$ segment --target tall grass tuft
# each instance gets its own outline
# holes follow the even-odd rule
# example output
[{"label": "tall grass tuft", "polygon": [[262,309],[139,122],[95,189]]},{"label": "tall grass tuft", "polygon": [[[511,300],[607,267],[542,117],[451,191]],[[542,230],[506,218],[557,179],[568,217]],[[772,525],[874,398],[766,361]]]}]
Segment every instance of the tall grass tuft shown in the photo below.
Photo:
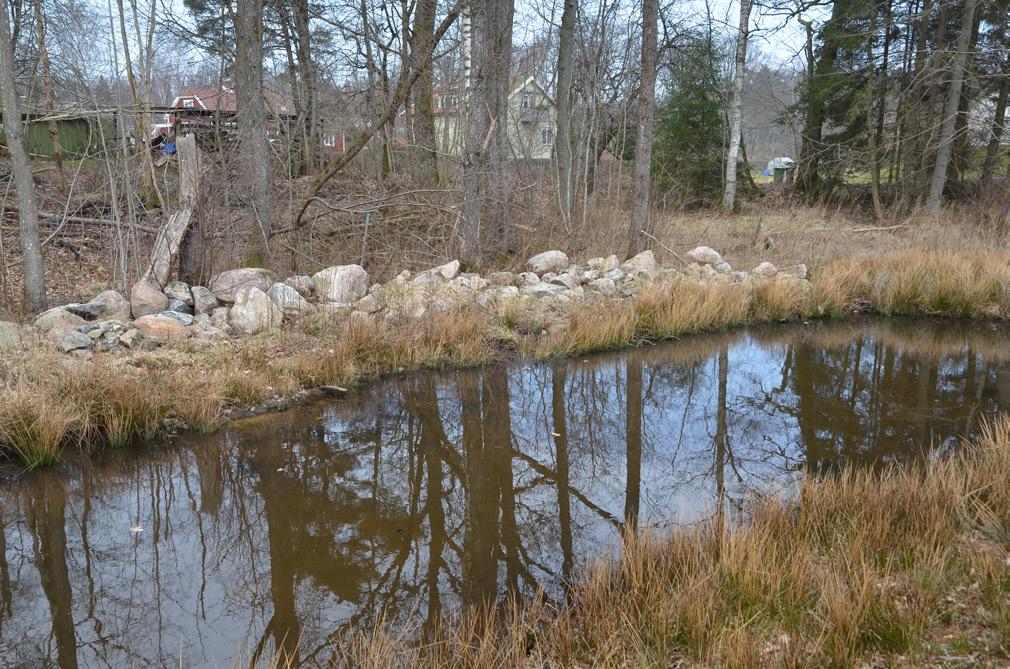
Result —
[{"label": "tall grass tuft", "polygon": [[72,428],[78,421],[78,415],[70,405],[58,399],[39,394],[32,390],[20,389],[6,395],[0,405],[0,453],[7,447],[28,467],[49,466],[58,462],[64,446],[71,434]]}]

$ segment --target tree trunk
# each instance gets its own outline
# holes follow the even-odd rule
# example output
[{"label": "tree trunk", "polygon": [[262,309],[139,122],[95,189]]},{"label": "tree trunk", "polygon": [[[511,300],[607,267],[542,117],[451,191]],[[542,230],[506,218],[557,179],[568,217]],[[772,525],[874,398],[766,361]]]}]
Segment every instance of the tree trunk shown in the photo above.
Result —
[{"label": "tree trunk", "polygon": [[420,185],[430,187],[438,185],[438,160],[433,109],[433,69],[430,59],[424,58],[423,63],[418,61],[427,53],[434,38],[436,0],[418,0],[415,10],[413,31],[410,50],[414,68],[422,68],[417,80],[412,88],[413,108],[414,115],[412,121],[416,160],[416,177]]},{"label": "tree trunk", "polygon": [[990,136],[982,169],[980,183],[983,189],[990,185],[995,167],[1000,145],[1005,131],[1006,117],[1006,112],[1010,95],[1010,57],[1009,55],[1000,80],[994,117],[991,129]]},{"label": "tree trunk", "polygon": [[59,176],[64,178],[63,154],[56,122],[51,118],[55,112],[54,90],[50,67],[50,63],[46,40],[46,28],[44,15],[42,7],[42,0],[34,0],[34,6],[39,60],[41,67],[46,100],[46,112],[50,119],[48,123],[48,133],[53,146],[53,154]]},{"label": "tree trunk", "polygon": [[869,28],[867,32],[865,44],[867,63],[867,80],[865,94],[865,111],[867,135],[867,147],[871,179],[871,196],[875,223],[879,224],[883,218],[883,209],[880,196],[880,164],[877,143],[877,128],[873,112],[876,91],[875,82],[875,60],[873,50],[873,41],[875,33],[876,19],[876,3],[871,2],[869,8]]},{"label": "tree trunk", "polygon": [[310,173],[317,169],[319,139],[316,102],[316,76],[311,49],[311,38],[308,0],[293,0],[294,27],[297,46],[299,77],[299,94],[301,106],[300,120],[305,167]]},{"label": "tree trunk", "polygon": [[640,252],[645,246],[642,234],[645,230],[650,208],[650,192],[651,180],[650,175],[654,117],[658,30],[658,0],[643,0],[642,19],[640,89],[638,99],[638,125],[635,152],[634,179],[634,191],[628,242],[628,255],[633,256]]},{"label": "tree trunk", "polygon": [[944,187],[954,139],[969,44],[974,28],[974,16],[978,0],[966,0],[962,16],[960,29],[953,56],[953,71],[947,98],[938,149],[926,205],[928,211],[937,212],[942,204]]},{"label": "tree trunk", "polygon": [[236,23],[236,47],[235,80],[239,150],[247,206],[253,210],[253,219],[256,225],[252,235],[260,240],[261,260],[265,263],[269,258],[269,241],[271,233],[270,191],[271,181],[269,139],[267,133],[267,116],[263,92],[262,38],[262,0],[237,0]]},{"label": "tree trunk", "polygon": [[511,65],[513,0],[470,0],[473,47],[471,85],[466,94],[466,152],[462,168],[463,196],[461,211],[461,259],[471,267],[479,267],[490,252],[513,250],[513,242],[508,214],[507,158],[509,150],[507,133],[509,84]]},{"label": "tree trunk", "polygon": [[572,105],[571,94],[573,70],[573,52],[576,15],[576,0],[565,0],[560,28],[557,67],[557,85],[556,100],[557,130],[555,138],[555,156],[557,161],[559,206],[565,231],[570,233],[574,194],[573,163],[573,155],[571,143],[571,123]]},{"label": "tree trunk", "polygon": [[178,142],[180,209],[191,211],[189,226],[180,243],[179,250],[179,274],[181,280],[192,285],[203,285],[207,278],[206,253],[207,232],[205,219],[201,210],[201,163],[200,150],[193,135],[181,137]]},{"label": "tree trunk", "polygon": [[13,49],[10,32],[7,4],[1,3],[3,7],[0,17],[0,86],[2,90],[2,103],[3,123],[18,199],[21,249],[24,272],[24,291],[27,308],[35,313],[46,307],[44,272],[38,233],[38,215],[31,169],[23,141],[23,132],[19,105],[14,76]]},{"label": "tree trunk", "polygon": [[722,206],[724,210],[729,212],[733,211],[735,206],[738,159],[742,133],[742,94],[746,63],[747,43],[749,31],[749,17],[751,9],[751,0],[741,0],[740,13],[732,99],[730,113],[731,124],[725,176],[725,187]]}]

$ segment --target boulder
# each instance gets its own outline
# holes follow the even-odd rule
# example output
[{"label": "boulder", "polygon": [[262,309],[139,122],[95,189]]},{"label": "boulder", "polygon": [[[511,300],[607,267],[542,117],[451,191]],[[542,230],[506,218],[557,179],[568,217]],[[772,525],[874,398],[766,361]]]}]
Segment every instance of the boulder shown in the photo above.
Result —
[{"label": "boulder", "polygon": [[83,318],[69,311],[63,307],[55,307],[44,312],[37,317],[35,321],[35,325],[42,333],[47,334],[54,331],[61,332],[76,330],[87,322]]},{"label": "boulder", "polygon": [[316,307],[307,301],[303,297],[294,287],[280,283],[275,283],[266,293],[274,304],[282,313],[285,318],[300,318],[317,312]]},{"label": "boulder", "polygon": [[184,301],[172,298],[174,299],[169,299],[167,308],[164,312],[171,312],[192,315],[193,313],[193,307],[185,303]]},{"label": "boulder", "polygon": [[268,270],[261,268],[240,268],[223,272],[213,277],[207,286],[219,301],[227,303],[234,303],[239,291],[244,288],[256,288],[265,293],[274,282],[274,274]]},{"label": "boulder", "polygon": [[721,273],[728,274],[733,272],[732,266],[727,262],[723,260],[713,266],[716,271]]},{"label": "boulder", "polygon": [[753,270],[753,274],[770,278],[774,277],[779,272],[775,265],[767,261],[763,261]]},{"label": "boulder", "polygon": [[382,309],[382,304],[378,298],[374,295],[367,295],[356,302],[356,310],[366,314],[374,314]]},{"label": "boulder", "polygon": [[283,313],[263,290],[253,286],[240,288],[235,294],[235,302],[229,313],[229,324],[240,333],[253,334],[277,327],[283,322]]},{"label": "boulder", "polygon": [[807,265],[803,264],[800,264],[795,266],[784,268],[779,270],[779,273],[805,280],[809,278],[809,271]]},{"label": "boulder", "polygon": [[136,282],[131,288],[130,302],[132,315],[136,318],[164,311],[168,306],[168,298],[162,291],[159,285],[152,279],[145,277]]},{"label": "boulder", "polygon": [[559,272],[568,267],[569,263],[569,258],[564,252],[557,250],[549,250],[536,255],[528,259],[527,264],[531,271],[541,274],[548,272]]},{"label": "boulder", "polygon": [[218,307],[213,309],[210,315],[211,323],[213,327],[226,332],[230,329],[229,322],[230,309],[227,307]]},{"label": "boulder", "polygon": [[496,286],[510,286],[515,284],[516,280],[516,275],[510,272],[494,272],[489,274],[487,278],[490,282],[492,284]]},{"label": "boulder", "polygon": [[[180,341],[189,337],[191,333],[184,325],[174,318],[160,313],[142,316],[134,321],[134,328],[142,334],[144,339],[159,343],[163,343],[171,341]],[[126,345],[131,347],[136,344],[122,342]],[[124,336],[129,335],[129,330]],[[121,343],[124,338],[120,337]]]},{"label": "boulder", "polygon": [[219,301],[208,288],[201,286],[194,286],[191,290],[193,300],[194,314],[209,314],[219,306]]},{"label": "boulder", "polygon": [[315,287],[311,277],[304,275],[297,275],[286,278],[283,284],[296,290],[302,298],[309,299],[315,294]]},{"label": "boulder", "polygon": [[16,347],[23,341],[25,334],[20,326],[16,323],[5,321],[0,321],[0,351]]},{"label": "boulder", "polygon": [[54,332],[55,338],[54,343],[59,350],[65,353],[82,349],[88,349],[92,346],[93,340],[88,334],[75,330],[70,331]]},{"label": "boulder", "polygon": [[576,277],[569,273],[563,273],[554,277],[550,281],[550,283],[562,286],[569,289],[572,289],[580,285],[579,281]]},{"label": "boulder", "polygon": [[131,306],[129,301],[125,297],[115,290],[107,290],[100,293],[87,303],[97,308],[97,313],[96,320],[102,321],[111,320],[126,321],[130,319],[131,315]]},{"label": "boulder", "polygon": [[603,274],[619,267],[620,263],[618,257],[615,255],[611,255],[606,258],[599,257],[591,259],[587,262],[589,268]]},{"label": "boulder", "polygon": [[646,250],[628,259],[620,267],[627,273],[654,272],[657,268],[657,262],[653,253],[651,250]]},{"label": "boulder", "polygon": [[177,311],[167,311],[161,312],[161,315],[174,320],[186,327],[188,327],[192,325],[194,321],[194,317],[189,314]]},{"label": "boulder", "polygon": [[686,252],[687,261],[703,265],[715,266],[724,260],[718,252],[711,248],[706,246],[700,246]]},{"label": "boulder", "polygon": [[563,293],[566,289],[564,286],[542,282],[537,284],[524,286],[521,290],[522,295],[528,295],[535,298],[539,298]]},{"label": "boulder", "polygon": [[120,344],[128,348],[139,348],[147,341],[145,336],[138,328],[131,328],[121,335],[118,340]]},{"label": "boulder", "polygon": [[312,279],[319,300],[323,302],[343,304],[353,304],[363,297],[367,293],[369,285],[368,274],[361,266],[352,264],[327,268],[315,274]]},{"label": "boulder", "polygon": [[164,294],[171,300],[177,300],[189,306],[194,306],[194,300],[190,286],[184,282],[180,281],[173,281],[166,285],[163,290]]},{"label": "boulder", "polygon": [[588,287],[602,295],[608,297],[615,295],[617,292],[617,287],[614,281],[608,278],[600,278],[589,282]]}]

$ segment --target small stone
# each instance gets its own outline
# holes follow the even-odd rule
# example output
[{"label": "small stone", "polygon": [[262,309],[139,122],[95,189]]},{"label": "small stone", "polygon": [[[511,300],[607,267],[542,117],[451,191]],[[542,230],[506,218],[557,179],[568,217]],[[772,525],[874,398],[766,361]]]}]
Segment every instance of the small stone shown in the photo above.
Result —
[{"label": "small stone", "polygon": [[323,302],[343,304],[352,304],[365,295],[369,287],[368,274],[361,266],[352,264],[327,268],[315,274],[312,278],[319,300]]},{"label": "small stone", "polygon": [[244,288],[256,288],[265,293],[274,282],[274,274],[268,270],[261,268],[240,268],[226,271],[214,276],[209,283],[208,287],[219,301],[227,303],[235,302],[238,291]]},{"label": "small stone", "polygon": [[145,335],[137,328],[131,328],[121,335],[118,339],[120,343],[128,348],[137,348],[141,346],[146,339]]},{"label": "small stone", "polygon": [[569,263],[569,258],[565,253],[559,250],[550,250],[536,255],[530,258],[527,262],[528,267],[534,272],[538,274],[542,274],[546,272],[558,272],[568,267]]},{"label": "small stone", "polygon": [[686,257],[688,261],[703,265],[715,266],[723,261],[721,255],[712,248],[705,246],[699,246],[687,252]]},{"label": "small stone", "polygon": [[219,302],[211,290],[202,286],[195,286],[191,288],[191,292],[193,299],[194,314],[210,314],[213,310],[219,306]]},{"label": "small stone", "polygon": [[162,291],[159,285],[152,279],[145,277],[136,282],[131,289],[130,302],[132,315],[136,318],[164,311],[168,306],[168,298]]},{"label": "small stone", "polygon": [[731,273],[733,270],[730,264],[723,260],[713,266],[714,269],[718,272],[726,274],[727,273]]},{"label": "small stone", "polygon": [[164,294],[171,300],[177,300],[189,306],[194,306],[194,299],[189,285],[181,281],[173,281],[166,285],[163,290]]},{"label": "small stone", "polygon": [[134,327],[142,333],[146,339],[159,343],[183,340],[190,336],[190,331],[174,317],[161,314],[144,315],[134,321]]},{"label": "small stone", "polygon": [[768,261],[763,261],[753,270],[753,274],[770,278],[774,277],[779,272],[775,265]]},{"label": "small stone", "polygon": [[521,286],[531,286],[539,284],[541,281],[540,277],[536,274],[531,272],[523,272],[518,277],[518,284]]},{"label": "small stone", "polygon": [[394,282],[403,284],[411,281],[412,277],[412,273],[408,270],[403,270],[394,278]]},{"label": "small stone", "polygon": [[779,270],[779,273],[805,280],[809,278],[809,271],[807,265],[803,264],[800,264],[795,266],[784,268]]},{"label": "small stone", "polygon": [[86,349],[90,348],[93,342],[92,338],[86,334],[75,330],[57,333],[55,337],[55,344],[58,349],[65,353],[81,349]]},{"label": "small stone", "polygon": [[307,300],[313,296],[315,292],[315,287],[311,277],[304,275],[295,275],[285,279],[284,284],[296,290],[301,296]]}]

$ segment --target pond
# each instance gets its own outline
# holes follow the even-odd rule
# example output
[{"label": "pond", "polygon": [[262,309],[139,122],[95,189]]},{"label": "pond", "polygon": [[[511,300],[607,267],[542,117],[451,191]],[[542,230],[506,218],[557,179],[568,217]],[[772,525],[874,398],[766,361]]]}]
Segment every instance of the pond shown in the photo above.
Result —
[{"label": "pond", "polygon": [[709,517],[719,508],[737,511],[754,491],[787,494],[800,477],[834,472],[845,466],[907,465],[954,450],[990,416],[1010,406],[1010,329],[989,324],[868,321],[761,328],[707,335],[632,351],[543,364],[521,363],[462,372],[424,373],[371,384],[341,399],[236,422],[217,434],[147,449],[105,453],[65,465],[58,471],[32,472],[0,488],[0,667],[226,667],[259,651],[289,650],[307,667],[326,662],[334,636],[380,624],[413,629],[442,614],[543,590],[554,597],[593,559],[619,550],[622,529],[629,525],[665,530]]}]

